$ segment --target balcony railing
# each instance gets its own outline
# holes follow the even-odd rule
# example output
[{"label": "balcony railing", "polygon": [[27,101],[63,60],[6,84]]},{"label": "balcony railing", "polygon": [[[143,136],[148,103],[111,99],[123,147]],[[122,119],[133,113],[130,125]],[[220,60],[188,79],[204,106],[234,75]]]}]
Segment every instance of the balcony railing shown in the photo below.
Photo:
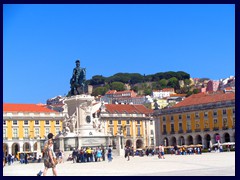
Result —
[{"label": "balcony railing", "polygon": [[232,129],[235,129],[235,125],[234,126],[233,124]]},{"label": "balcony railing", "polygon": [[211,130],[208,128],[204,128],[205,133],[206,132]]},{"label": "balcony railing", "polygon": [[179,130],[178,133],[183,133],[183,130]]},{"label": "balcony railing", "polygon": [[175,131],[171,131],[170,134],[175,134]]},{"label": "balcony railing", "polygon": [[195,129],[195,132],[200,132],[202,130],[198,129]]},{"label": "balcony railing", "polygon": [[214,127],[213,130],[214,131],[218,131],[220,129],[218,127]]},{"label": "balcony railing", "polygon": [[187,130],[186,132],[188,133],[192,133],[192,130]]}]

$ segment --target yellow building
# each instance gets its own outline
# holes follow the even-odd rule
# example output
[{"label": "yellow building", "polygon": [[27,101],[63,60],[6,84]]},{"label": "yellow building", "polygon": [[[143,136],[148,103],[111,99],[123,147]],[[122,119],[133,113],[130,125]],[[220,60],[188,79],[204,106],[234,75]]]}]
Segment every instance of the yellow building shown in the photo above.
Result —
[{"label": "yellow building", "polygon": [[170,145],[181,145],[202,144],[206,149],[219,140],[221,143],[228,142],[235,142],[235,93],[225,93],[218,91],[220,92],[204,93],[195,94],[185,99],[177,104],[171,108],[162,109],[154,111],[154,116],[156,120],[156,124],[157,138],[156,136],[157,145],[162,144],[167,146]]},{"label": "yellow building", "polygon": [[123,144],[134,148],[135,149],[149,147],[155,147],[155,126],[151,115],[152,115],[153,111],[149,109],[142,105],[117,104],[105,104],[105,108],[101,110],[101,121],[104,122],[105,131],[113,136],[113,140],[112,145],[115,146],[114,136],[121,135],[123,136]]},{"label": "yellow building", "polygon": [[57,112],[44,107],[44,105],[28,104],[16,104],[4,103],[3,106],[3,150],[6,156],[8,153],[16,155],[18,151],[19,152],[28,151],[32,152],[36,152],[40,145],[37,140],[45,140],[48,133],[52,133],[56,136],[62,129],[62,125],[63,117],[62,113]]}]

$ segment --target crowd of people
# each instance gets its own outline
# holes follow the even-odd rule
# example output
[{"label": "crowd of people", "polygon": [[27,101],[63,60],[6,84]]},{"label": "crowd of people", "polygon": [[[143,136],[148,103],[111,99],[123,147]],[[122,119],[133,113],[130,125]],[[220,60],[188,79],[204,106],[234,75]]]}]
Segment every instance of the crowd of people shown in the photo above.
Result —
[{"label": "crowd of people", "polygon": [[96,162],[105,161],[107,154],[107,158],[109,162],[112,161],[112,148],[110,144],[108,148],[102,147],[104,146],[94,148],[90,147],[82,147],[79,149],[73,149],[72,154],[69,154],[68,161],[73,161],[73,163],[79,163],[92,162]]},{"label": "crowd of people", "polygon": [[188,147],[180,146],[182,147],[174,146],[170,148],[165,146],[161,144],[162,145],[157,146],[155,149],[150,147],[145,147],[145,149],[137,149],[135,152],[133,147],[125,146],[124,152],[125,151],[124,157],[127,158],[128,162],[130,160],[130,156],[134,157],[135,156],[140,156],[138,157],[147,156],[152,156],[157,155],[159,159],[165,159],[165,153],[173,155],[173,154],[178,155],[183,155],[202,154],[202,148],[200,147]]},{"label": "crowd of people", "polygon": [[[44,143],[43,155],[36,158],[36,156],[31,157],[26,153],[21,153],[18,158],[16,156],[9,154],[5,156],[3,152],[3,168],[6,164],[10,165],[19,159],[21,164],[25,164],[29,163],[29,157],[34,163],[34,161],[41,162],[43,158],[44,168],[37,173],[37,176],[42,176],[40,175],[46,176],[48,169],[51,168],[54,176],[57,176],[57,172],[56,167],[58,163],[64,163],[64,153],[61,149],[56,152],[53,151],[53,134],[49,132],[48,139]],[[145,147],[145,149],[137,149],[135,152],[133,146],[131,147],[126,145],[124,149],[124,157],[130,162],[130,157],[139,156],[151,156],[158,155],[158,159],[165,159],[164,153],[179,155],[183,155],[202,154],[202,147],[189,147],[185,146],[177,147],[179,146],[166,147],[161,144],[157,148]],[[108,162],[112,162],[112,148],[110,144],[109,147],[99,146],[101,147],[82,147],[79,149],[74,148],[71,154],[69,154],[68,161],[73,161],[71,162],[75,163],[98,162],[103,161],[107,158]],[[219,152],[223,152],[222,148],[221,146]],[[226,150],[230,151],[230,145]],[[218,149],[215,148],[216,152]]]},{"label": "crowd of people", "polygon": [[41,156],[40,154],[38,158],[37,159],[36,155],[31,155],[27,153],[20,153],[18,158],[16,155],[12,154],[4,155],[4,152],[3,154],[3,168],[6,164],[11,165],[15,162],[19,161],[22,164],[28,164],[30,162],[41,162]]}]

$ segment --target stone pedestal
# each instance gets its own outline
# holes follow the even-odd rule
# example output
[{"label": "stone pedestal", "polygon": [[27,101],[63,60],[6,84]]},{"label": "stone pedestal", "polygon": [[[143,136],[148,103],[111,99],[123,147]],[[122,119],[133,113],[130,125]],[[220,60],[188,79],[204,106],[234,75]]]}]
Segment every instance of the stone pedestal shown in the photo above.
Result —
[{"label": "stone pedestal", "polygon": [[63,133],[63,139],[68,138],[77,138],[76,147],[75,145],[76,148],[85,147],[97,147],[102,145],[106,147],[110,144],[108,144],[109,135],[105,134],[104,131],[101,126],[100,121],[98,121],[97,113],[100,107],[101,107],[101,103],[100,102],[96,102],[93,96],[83,94],[81,95],[77,95],[69,97],[64,100],[64,104],[66,104],[66,116],[66,120],[65,120],[69,126],[68,128],[67,126],[68,132]]}]

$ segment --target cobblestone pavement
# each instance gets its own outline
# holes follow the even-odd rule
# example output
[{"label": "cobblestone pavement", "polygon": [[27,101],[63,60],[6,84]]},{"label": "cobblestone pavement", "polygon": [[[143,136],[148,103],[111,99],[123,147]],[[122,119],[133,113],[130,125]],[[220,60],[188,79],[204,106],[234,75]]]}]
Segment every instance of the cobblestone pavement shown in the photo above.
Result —
[{"label": "cobblestone pavement", "polygon": [[[69,161],[65,161],[65,162],[57,165],[58,176],[235,176],[235,152],[230,152],[216,153],[213,152],[209,153],[205,153],[201,155],[165,155],[165,159],[158,159],[158,156],[131,157],[129,162],[123,157],[112,157],[114,158],[112,162],[104,161],[100,162],[78,163],[73,163]],[[39,163],[21,164],[18,162],[13,163],[15,164],[8,166],[7,164],[3,169],[3,176],[35,176],[44,167],[43,163]],[[46,176],[52,176],[52,172],[50,168]]]}]

